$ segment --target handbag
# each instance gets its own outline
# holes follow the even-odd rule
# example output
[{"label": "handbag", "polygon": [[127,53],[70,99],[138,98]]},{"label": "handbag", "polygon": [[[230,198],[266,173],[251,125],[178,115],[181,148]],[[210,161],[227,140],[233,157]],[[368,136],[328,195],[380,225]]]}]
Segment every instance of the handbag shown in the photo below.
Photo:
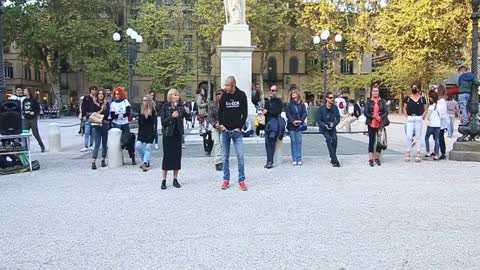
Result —
[{"label": "handbag", "polygon": [[101,125],[104,118],[104,115],[96,112],[95,112],[90,115],[89,120],[91,121],[92,125]]},{"label": "handbag", "polygon": [[[302,131],[302,132],[307,130],[308,129],[308,125],[304,122],[302,122],[297,128],[297,130]],[[296,105],[294,106],[298,116],[298,118],[301,118],[299,114],[299,112],[297,107]]]}]

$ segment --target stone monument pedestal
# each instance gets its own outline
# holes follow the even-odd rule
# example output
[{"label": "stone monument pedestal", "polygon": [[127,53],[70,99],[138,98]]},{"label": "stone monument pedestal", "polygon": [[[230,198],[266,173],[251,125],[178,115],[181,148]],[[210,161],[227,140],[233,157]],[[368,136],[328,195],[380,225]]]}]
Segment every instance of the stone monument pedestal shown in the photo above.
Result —
[{"label": "stone monument pedestal", "polygon": [[480,143],[472,141],[472,142],[468,141],[470,142],[456,142],[454,143],[452,151],[449,152],[449,159],[451,160],[462,161],[473,161],[480,162]]},{"label": "stone monument pedestal", "polygon": [[254,105],[251,101],[252,75],[252,60],[255,47],[251,46],[251,33],[249,30],[249,26],[245,24],[241,24],[239,25],[224,25],[224,29],[222,33],[222,45],[217,48],[220,55],[221,63],[221,81],[222,87],[227,77],[232,76],[236,77],[237,87],[246,94],[248,102],[248,112],[251,117],[256,113]]}]

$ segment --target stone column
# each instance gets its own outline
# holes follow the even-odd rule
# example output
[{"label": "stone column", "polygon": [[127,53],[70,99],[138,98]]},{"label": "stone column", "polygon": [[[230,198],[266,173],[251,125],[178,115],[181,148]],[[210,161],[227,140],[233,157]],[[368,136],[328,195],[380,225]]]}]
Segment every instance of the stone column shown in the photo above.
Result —
[{"label": "stone column", "polygon": [[120,143],[121,135],[122,131],[120,129],[116,128],[111,128],[108,132],[107,152],[108,162],[108,167],[111,168],[117,168],[123,166],[123,159],[121,147]]},{"label": "stone column", "polygon": [[57,123],[50,123],[49,126],[48,140],[49,144],[49,152],[60,152],[61,150],[61,136],[60,125]]}]

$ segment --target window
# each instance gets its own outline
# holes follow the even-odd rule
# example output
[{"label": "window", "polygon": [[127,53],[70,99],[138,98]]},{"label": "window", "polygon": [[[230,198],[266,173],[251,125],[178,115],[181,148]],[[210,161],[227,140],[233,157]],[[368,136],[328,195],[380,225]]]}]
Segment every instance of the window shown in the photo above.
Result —
[{"label": "window", "polygon": [[186,89],[186,93],[184,94],[188,97],[192,97],[193,92],[192,94],[192,88],[191,86],[187,86]]},{"label": "window", "polygon": [[185,65],[184,69],[185,73],[191,73],[192,71],[193,64],[193,60],[189,58],[186,58],[185,61]]},{"label": "window", "polygon": [[8,63],[5,63],[4,66],[4,74],[5,78],[13,78],[13,68],[12,64]]},{"label": "window", "polygon": [[174,4],[174,0],[165,0],[165,5],[170,6],[172,6]]},{"label": "window", "polygon": [[43,79],[44,83],[46,83],[48,82],[48,78],[47,73],[45,70],[43,74],[44,74],[44,81]]},{"label": "window", "polygon": [[211,63],[210,59],[206,58],[203,58],[201,61],[201,68],[202,72],[208,74],[209,71],[211,67]]},{"label": "window", "polygon": [[183,19],[184,29],[192,29],[192,12],[188,11],[184,11],[183,14],[184,18]]},{"label": "window", "polygon": [[164,48],[169,48],[171,46],[172,40],[171,36],[166,36],[164,40]]},{"label": "window", "polygon": [[290,43],[290,50],[297,50],[297,41],[295,37],[292,37]]},{"label": "window", "polygon": [[187,52],[191,52],[192,50],[193,44],[192,35],[185,35],[184,37],[184,41],[185,51]]},{"label": "window", "polygon": [[35,81],[41,81],[41,74],[40,70],[36,69],[35,70]]},{"label": "window", "polygon": [[289,61],[289,69],[290,69],[289,73],[292,74],[298,74],[298,58],[294,56],[295,57],[291,57]]},{"label": "window", "polygon": [[341,62],[341,70],[340,70],[342,74],[353,74],[353,61],[349,61],[345,59],[342,59]]},{"label": "window", "polygon": [[267,80],[271,82],[275,82],[276,80],[277,62],[275,58],[276,57],[271,57],[268,59],[267,70]]},{"label": "window", "polygon": [[26,65],[24,68],[24,78],[27,80],[31,80],[32,78],[31,69],[29,65]]}]

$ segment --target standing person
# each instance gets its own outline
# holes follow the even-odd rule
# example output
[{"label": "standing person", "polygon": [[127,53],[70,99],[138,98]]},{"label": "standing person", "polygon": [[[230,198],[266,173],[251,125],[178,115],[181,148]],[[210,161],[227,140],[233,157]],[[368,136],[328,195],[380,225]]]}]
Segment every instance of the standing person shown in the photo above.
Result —
[{"label": "standing person", "polygon": [[92,126],[94,130],[94,142],[95,140],[94,149],[92,155],[92,170],[96,170],[96,160],[98,156],[100,145],[102,146],[102,154],[101,167],[106,167],[105,159],[107,154],[107,149],[108,131],[110,128],[110,121],[108,120],[110,109],[110,105],[106,99],[106,92],[104,88],[99,88],[97,94],[97,99],[95,102],[95,112],[98,114],[103,115],[103,119],[101,124]]},{"label": "standing person", "polygon": [[[157,116],[157,112],[159,112],[161,108],[161,106],[160,102],[156,101],[156,95],[155,91],[151,90],[149,93],[149,94],[152,99],[154,103],[154,107],[153,108],[155,112],[155,115]],[[159,149],[158,140],[158,118],[156,117],[155,119],[154,136],[154,143],[155,143],[154,147],[157,151]]]},{"label": "standing person", "polygon": [[22,128],[24,125],[24,117],[22,105],[24,100],[25,100],[24,91],[21,85],[17,85],[15,91],[15,95],[10,96],[8,100],[12,100],[16,101],[18,108],[20,108],[20,112],[22,120]]},{"label": "standing person", "polygon": [[255,86],[252,91],[252,102],[255,107],[257,110],[261,110],[263,108],[263,104],[261,100],[261,87],[259,83],[255,83]]},{"label": "standing person", "polygon": [[356,104],[356,103],[354,99],[350,99],[348,104],[347,107],[347,111],[346,116],[339,125],[338,124],[337,130],[341,130],[345,127],[346,132],[351,132],[351,127],[352,123],[356,121],[360,117],[361,113],[360,105]]},{"label": "standing person", "polygon": [[442,160],[446,158],[446,149],[445,136],[445,132],[448,128],[449,122],[448,112],[446,99],[447,97],[447,91],[445,86],[441,84],[441,85],[438,86],[437,91],[439,99],[437,103],[437,109],[440,115],[441,126],[440,127],[439,140],[440,150],[441,156],[438,158]]},{"label": "standing person", "polygon": [[327,92],[325,104],[322,105],[318,110],[318,123],[321,134],[325,137],[330,157],[330,162],[333,167],[341,167],[339,162],[336,154],[337,146],[337,140],[336,127],[340,121],[340,115],[339,110],[335,104],[333,92]]},{"label": "standing person", "polygon": [[[372,168],[374,165],[374,161],[379,166],[381,166],[380,156],[382,148],[382,145],[378,142],[378,138],[381,137],[381,133],[383,129],[383,127],[388,126],[389,122],[387,117],[388,115],[388,106],[384,100],[379,96],[379,89],[377,85],[372,88],[372,95],[370,99],[368,99],[364,110],[364,114],[366,118],[366,124],[368,128],[369,142],[368,148],[369,154],[369,164]],[[377,143],[374,155],[374,147],[376,141]]]},{"label": "standing person", "polygon": [[458,116],[459,112],[459,107],[458,103],[453,97],[449,97],[447,103],[447,111],[449,119],[448,132],[448,137],[452,139],[455,128],[455,124],[456,116]]},{"label": "standing person", "polygon": [[194,128],[196,116],[197,116],[198,108],[198,106],[194,99],[192,99],[190,103],[189,107],[191,114],[191,118],[192,128]]},{"label": "standing person", "polygon": [[[208,106],[205,95],[205,90],[202,88],[200,88],[197,93],[195,100],[196,103],[198,107],[197,118],[199,122],[200,129],[199,131],[201,136],[204,136],[206,132],[207,128],[206,121],[205,122],[207,115],[207,106]],[[205,146],[205,141],[204,143]],[[205,140],[205,136],[204,139]]]},{"label": "standing person", "polygon": [[162,141],[163,145],[163,149],[162,174],[163,178],[161,186],[162,190],[166,189],[166,180],[168,171],[173,170],[173,186],[177,188],[181,187],[178,181],[178,174],[181,168],[182,148],[182,140],[184,132],[183,120],[185,119],[190,120],[190,113],[189,109],[184,107],[180,99],[179,93],[177,89],[173,88],[167,92],[167,103],[163,105],[162,109],[160,111],[162,126],[162,131],[163,137]]},{"label": "standing person", "polygon": [[[427,130],[425,136],[425,141],[426,153],[425,157],[433,157],[433,160],[439,160],[439,146],[440,144],[439,139],[441,123],[441,117],[440,113],[438,109],[438,94],[435,92],[431,92],[429,99],[430,106],[428,108],[428,123]],[[435,142],[434,151],[429,156],[430,148],[429,139],[432,134]]]},{"label": "standing person", "polygon": [[111,91],[111,87],[106,87],[105,92],[105,100],[108,104],[109,106],[112,103],[113,99]]},{"label": "standing person", "polygon": [[40,136],[38,128],[38,118],[40,111],[40,105],[35,95],[34,90],[24,88],[24,98],[22,102],[21,111],[22,109],[24,119],[23,122],[23,129],[27,130],[31,129],[34,136],[39,144],[42,153],[45,152],[45,147]]},{"label": "standing person", "polygon": [[469,113],[468,104],[473,87],[478,88],[479,84],[480,84],[477,78],[473,74],[469,72],[466,66],[463,65],[458,68],[459,75],[457,84],[459,87],[459,92],[458,97],[461,115],[461,125],[467,125],[469,121]]},{"label": "standing person", "polygon": [[340,117],[343,119],[345,116],[345,111],[347,104],[345,99],[339,92],[336,96],[335,94],[335,104],[337,107],[339,111]]},{"label": "standing person", "polygon": [[145,173],[150,166],[151,154],[151,147],[157,134],[155,130],[157,126],[157,119],[154,100],[152,99],[151,95],[143,96],[142,103],[142,111],[138,119],[138,135],[136,144],[136,148],[139,153],[142,160],[142,164],[140,167]]},{"label": "standing person", "polygon": [[[270,121],[280,116],[283,107],[283,103],[281,99],[277,97],[278,92],[278,88],[275,84],[270,87],[270,98],[266,100],[265,108],[263,110],[263,114],[265,117],[265,121],[267,127]],[[273,160],[275,149],[275,145],[277,140],[277,136],[271,138],[271,136],[265,136],[265,145],[267,156],[267,161],[264,168],[269,169],[273,168]]]},{"label": "standing person", "polygon": [[221,139],[221,130],[219,122],[219,104],[224,91],[220,89],[215,92],[215,102],[210,105],[208,112],[208,120],[209,124],[213,127],[212,132],[212,136],[214,143],[214,147],[215,167],[217,171],[222,171],[223,167],[223,159],[222,157],[223,153],[223,149]]},{"label": "standing person", "polygon": [[303,96],[299,89],[293,88],[289,94],[289,103],[287,107],[287,127],[291,141],[292,165],[302,165],[302,137],[304,129],[306,125],[307,110],[303,100]]},{"label": "standing person", "polygon": [[410,154],[412,147],[413,137],[415,136],[417,151],[415,162],[421,162],[421,141],[420,137],[422,133],[423,124],[427,111],[427,106],[426,99],[421,95],[419,90],[416,85],[412,85],[411,92],[412,94],[408,97],[406,99],[403,106],[403,110],[405,114],[406,118],[406,129],[407,151],[405,155],[405,160],[406,162],[410,161]]},{"label": "standing person", "polygon": [[81,96],[80,99],[79,110],[79,114],[78,116],[81,122],[80,122],[78,134],[83,137],[85,133],[85,123],[82,116],[82,112],[81,107],[83,103],[84,97],[85,96]]},{"label": "standing person", "polygon": [[248,116],[248,107],[246,94],[236,87],[236,80],[232,75],[225,80],[225,91],[221,98],[219,105],[219,117],[220,129],[222,130],[223,156],[223,183],[221,188],[226,190],[229,186],[230,176],[229,164],[230,146],[230,141],[233,141],[238,161],[238,179],[240,187],[244,192],[248,189],[245,183],[244,160],[242,134],[241,129],[245,123]]},{"label": "standing person", "polygon": [[119,86],[114,89],[114,100],[110,106],[110,116],[112,120],[112,127],[121,129],[123,133],[124,132],[130,132],[129,123],[128,119],[131,114],[131,106],[128,100],[127,101],[127,96],[125,88],[121,86]]},{"label": "standing person", "polygon": [[84,147],[79,151],[84,152],[89,150],[93,146],[94,140],[94,130],[92,127],[91,122],[89,118],[92,113],[96,111],[96,107],[95,104],[97,96],[97,86],[90,86],[88,90],[89,90],[89,95],[85,96],[83,101],[81,107],[82,118],[84,122]]}]

